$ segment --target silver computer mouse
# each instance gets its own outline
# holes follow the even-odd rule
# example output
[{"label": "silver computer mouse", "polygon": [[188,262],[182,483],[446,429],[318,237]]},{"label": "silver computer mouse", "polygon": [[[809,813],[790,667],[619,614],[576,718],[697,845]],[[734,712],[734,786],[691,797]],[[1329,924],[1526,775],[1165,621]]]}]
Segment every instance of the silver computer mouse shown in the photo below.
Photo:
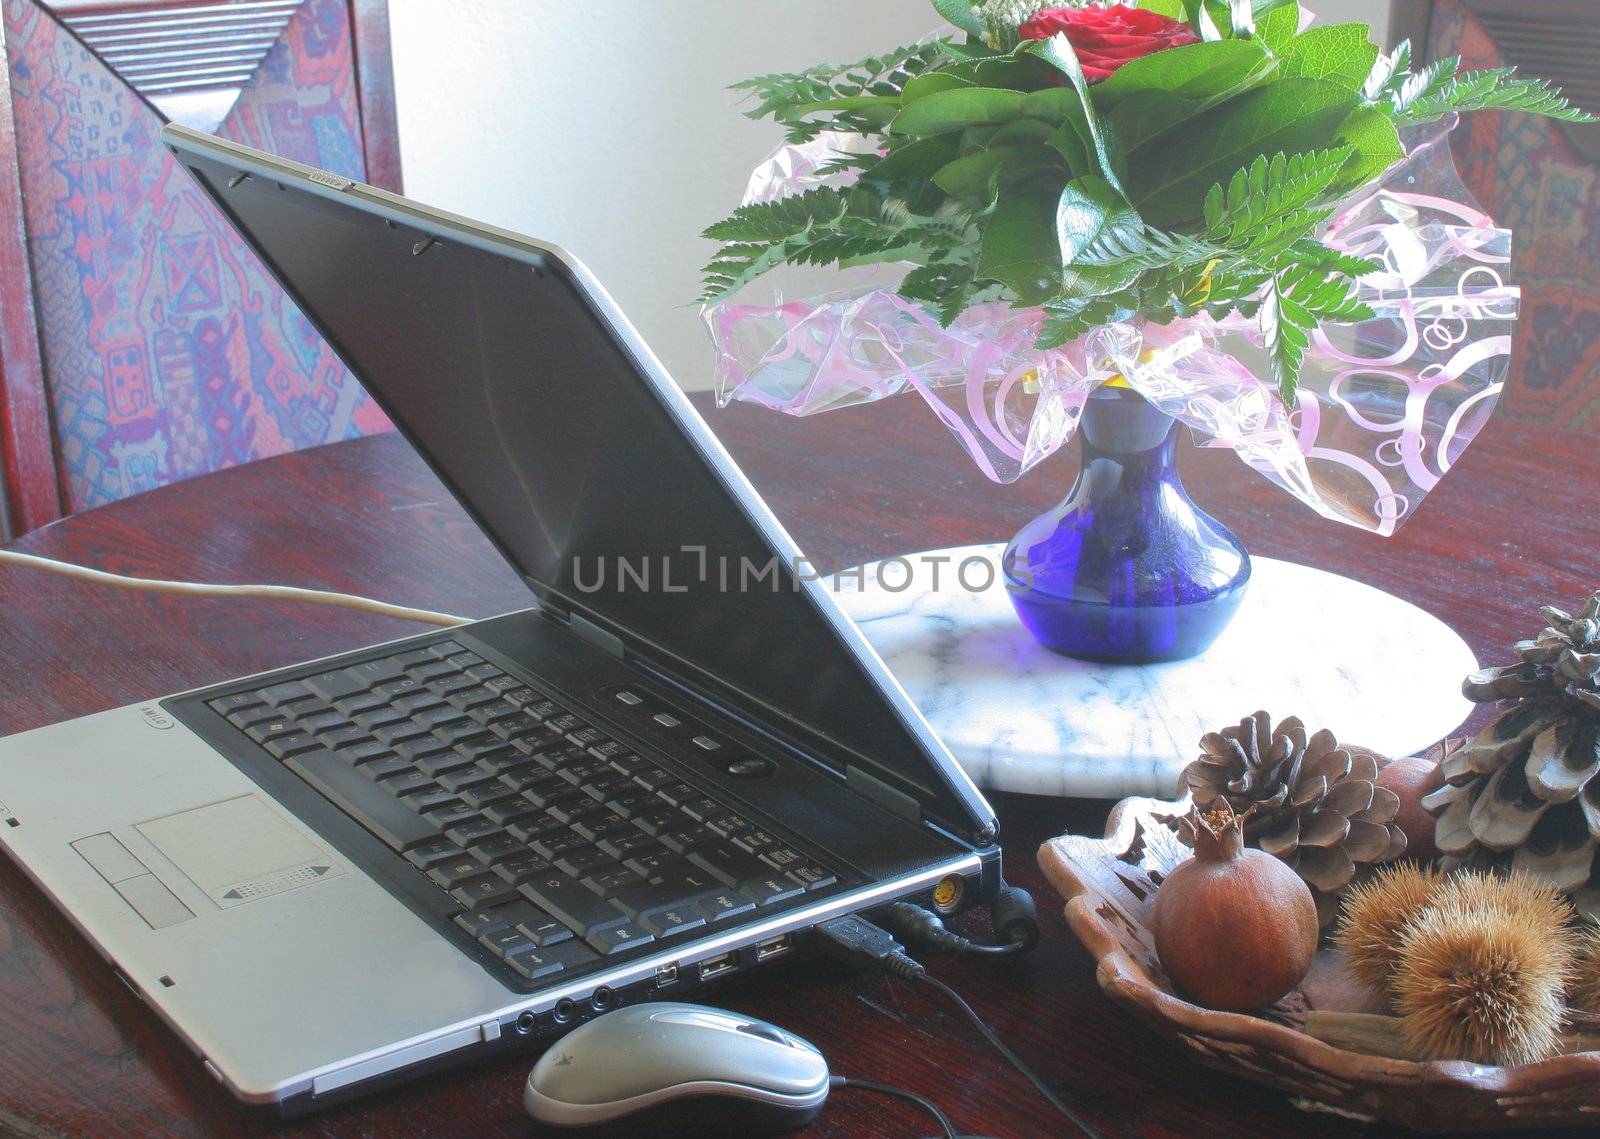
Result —
[{"label": "silver computer mouse", "polygon": [[578,1028],[552,1045],[532,1069],[524,1093],[524,1107],[535,1120],[554,1126],[617,1131],[632,1135],[664,1134],[741,1135],[774,1134],[802,1127],[815,1117],[830,1092],[829,1071],[823,1055],[806,1040],[764,1022],[724,1010],[682,1003],[647,1003],[612,1011]]}]

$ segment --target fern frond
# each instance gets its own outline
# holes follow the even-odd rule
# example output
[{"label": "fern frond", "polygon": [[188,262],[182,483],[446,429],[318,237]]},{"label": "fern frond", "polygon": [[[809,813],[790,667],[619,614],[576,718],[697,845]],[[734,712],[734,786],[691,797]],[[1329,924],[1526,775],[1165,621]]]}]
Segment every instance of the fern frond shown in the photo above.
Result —
[{"label": "fern frond", "polygon": [[846,65],[822,64],[797,73],[777,73],[754,77],[733,85],[733,89],[751,92],[758,103],[744,113],[753,120],[770,116],[786,129],[789,143],[808,142],[824,131],[836,130],[854,133],[873,133],[882,124],[861,110],[824,111],[817,105],[864,96],[898,97],[909,80],[948,60],[937,41],[905,46]]},{"label": "fern frond", "polygon": [[1095,329],[1113,322],[1130,319],[1139,308],[1139,299],[1136,293],[1126,292],[1109,296],[1066,302],[1048,302],[1045,306],[1046,317],[1035,345],[1040,350],[1060,348],[1077,340]]},{"label": "fern frond", "polygon": [[1463,113],[1482,110],[1496,110],[1522,112],[1577,123],[1593,123],[1595,117],[1575,107],[1548,81],[1537,79],[1516,79],[1514,67],[1461,74],[1443,82],[1436,80],[1410,93],[1410,80],[1395,97],[1396,121],[1402,125],[1431,122],[1451,113]]},{"label": "fern frond", "polygon": [[1309,234],[1329,213],[1310,209],[1327,195],[1353,151],[1346,147],[1290,155],[1260,156],[1249,166],[1238,171],[1226,186],[1219,183],[1212,188],[1204,202],[1205,238],[1229,248],[1242,250],[1295,229]]}]

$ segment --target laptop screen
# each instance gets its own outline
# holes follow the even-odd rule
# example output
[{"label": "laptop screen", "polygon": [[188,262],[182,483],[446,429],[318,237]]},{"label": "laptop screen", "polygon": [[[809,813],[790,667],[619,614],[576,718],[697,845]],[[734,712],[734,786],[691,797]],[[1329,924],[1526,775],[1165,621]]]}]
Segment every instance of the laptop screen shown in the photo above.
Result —
[{"label": "laptop screen", "polygon": [[[754,703],[804,743],[821,734],[837,761],[863,768],[947,820],[966,822],[974,816],[939,776],[923,743],[863,670],[862,664],[795,582],[796,571],[771,545],[586,301],[559,261],[473,247],[446,230],[438,240],[370,212],[359,200],[330,200],[291,181],[281,185],[257,175],[230,187],[229,169],[188,161],[355,374],[364,382],[543,599],[587,615],[672,671]],[[264,312],[243,319],[293,319]]]}]

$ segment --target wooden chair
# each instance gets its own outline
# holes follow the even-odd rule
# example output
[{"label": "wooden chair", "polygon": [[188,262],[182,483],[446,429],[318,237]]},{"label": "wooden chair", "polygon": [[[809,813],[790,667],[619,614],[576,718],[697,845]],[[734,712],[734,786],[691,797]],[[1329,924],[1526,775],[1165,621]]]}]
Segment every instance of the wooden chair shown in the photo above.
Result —
[{"label": "wooden chair", "polygon": [[160,127],[169,119],[391,189],[400,189],[386,0],[55,0],[0,0],[0,461],[0,525],[15,535],[67,514],[220,467],[387,428],[388,421],[159,142]]},{"label": "wooden chair", "polygon": [[[1480,113],[1469,115],[1452,140],[1459,168],[1472,193],[1496,219],[1516,232],[1513,280],[1523,288],[1523,307],[1514,344],[1512,370],[1500,415],[1565,428],[1592,428],[1600,414],[1600,126],[1576,126],[1518,114]],[[1391,38],[1410,38],[1425,60],[1458,55],[1472,68],[1516,66],[1521,74],[1550,79],[1584,109],[1600,112],[1600,5],[1591,0],[1395,0]]]}]

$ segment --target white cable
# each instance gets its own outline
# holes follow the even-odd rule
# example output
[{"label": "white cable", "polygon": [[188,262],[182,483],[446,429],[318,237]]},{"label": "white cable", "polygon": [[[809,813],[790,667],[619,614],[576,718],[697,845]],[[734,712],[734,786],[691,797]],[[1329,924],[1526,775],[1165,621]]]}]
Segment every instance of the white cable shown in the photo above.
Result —
[{"label": "white cable", "polygon": [[233,585],[187,582],[131,577],[9,550],[0,550],[0,563],[40,569],[76,579],[133,590],[193,596],[246,597],[316,603],[358,610],[401,619],[449,627],[467,624],[469,619],[439,612],[405,607],[351,594],[276,585]]}]

